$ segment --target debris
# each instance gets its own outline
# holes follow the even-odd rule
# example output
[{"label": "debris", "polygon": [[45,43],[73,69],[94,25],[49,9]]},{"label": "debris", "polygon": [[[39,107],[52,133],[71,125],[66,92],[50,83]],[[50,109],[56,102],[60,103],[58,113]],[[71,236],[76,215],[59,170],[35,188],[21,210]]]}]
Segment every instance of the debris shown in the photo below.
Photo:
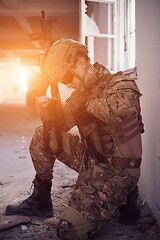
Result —
[{"label": "debris", "polygon": [[74,184],[70,184],[72,185],[67,184],[65,185],[60,186],[63,188],[72,188],[76,185]]},{"label": "debris", "polygon": [[42,225],[42,221],[38,220],[40,219],[35,218],[33,219],[32,217],[31,222],[32,225],[37,225],[38,226]]},{"label": "debris", "polygon": [[17,158],[22,159],[26,158],[26,156],[20,156]]},{"label": "debris", "polygon": [[22,231],[24,231],[28,229],[25,225],[22,225],[21,227]]},{"label": "debris", "polygon": [[57,225],[59,221],[60,220],[54,217],[51,218],[49,218],[44,221],[45,224],[52,226],[57,226]]},{"label": "debris", "polygon": [[150,216],[145,216],[147,217],[142,217],[139,221],[136,227],[137,230],[139,230],[143,231],[147,229],[152,227],[152,226],[156,224],[156,223],[155,219]]},{"label": "debris", "polygon": [[1,217],[0,215],[0,230],[6,229],[12,227],[21,223],[26,223],[30,222],[30,217],[26,216],[20,216],[16,215],[10,216],[6,216],[2,215]]}]

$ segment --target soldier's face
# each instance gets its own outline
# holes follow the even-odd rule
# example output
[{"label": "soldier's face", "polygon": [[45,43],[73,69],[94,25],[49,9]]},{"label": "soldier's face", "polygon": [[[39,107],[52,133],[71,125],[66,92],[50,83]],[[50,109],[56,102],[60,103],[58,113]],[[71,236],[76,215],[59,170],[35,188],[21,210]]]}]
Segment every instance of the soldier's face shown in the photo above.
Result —
[{"label": "soldier's face", "polygon": [[75,65],[71,70],[73,76],[72,78],[72,82],[66,85],[70,88],[73,88],[78,90],[82,90],[84,87],[85,79],[87,72],[85,75],[86,66],[86,62],[85,58],[81,57],[80,57]]}]

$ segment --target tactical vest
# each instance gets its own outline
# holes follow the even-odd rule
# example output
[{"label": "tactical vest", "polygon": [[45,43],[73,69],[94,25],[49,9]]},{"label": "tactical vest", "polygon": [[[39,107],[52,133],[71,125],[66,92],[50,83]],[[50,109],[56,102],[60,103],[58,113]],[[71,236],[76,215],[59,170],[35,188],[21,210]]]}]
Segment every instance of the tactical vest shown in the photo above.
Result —
[{"label": "tactical vest", "polygon": [[[134,94],[138,94],[138,99],[141,95],[133,78],[118,75],[114,74],[104,74],[99,80],[99,81],[94,84],[84,91],[83,94],[85,100],[75,113],[73,109],[74,116],[76,120],[77,125],[82,137],[87,141],[87,145],[90,147],[91,151],[96,154],[100,154],[109,155],[114,154],[114,148],[119,145],[128,141],[138,134],[143,133],[143,125],[141,117],[140,112],[139,102],[137,102],[137,113],[133,116],[129,118],[127,117],[123,119],[117,123],[114,123],[109,125],[105,122],[100,120],[92,115],[91,114],[83,113],[82,109],[86,102],[94,99],[101,98],[106,98],[117,91],[128,89],[132,90]],[[80,121],[80,115],[84,114],[83,118],[87,121]]]}]

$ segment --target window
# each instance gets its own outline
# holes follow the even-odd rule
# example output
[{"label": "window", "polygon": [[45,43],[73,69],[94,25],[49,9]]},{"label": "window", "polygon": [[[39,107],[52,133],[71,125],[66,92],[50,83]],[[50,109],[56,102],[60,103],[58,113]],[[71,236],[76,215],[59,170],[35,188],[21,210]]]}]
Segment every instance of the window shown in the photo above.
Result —
[{"label": "window", "polygon": [[98,61],[108,68],[114,72],[131,68],[135,68],[135,0],[80,0],[80,40],[88,46],[90,56],[92,63]]}]

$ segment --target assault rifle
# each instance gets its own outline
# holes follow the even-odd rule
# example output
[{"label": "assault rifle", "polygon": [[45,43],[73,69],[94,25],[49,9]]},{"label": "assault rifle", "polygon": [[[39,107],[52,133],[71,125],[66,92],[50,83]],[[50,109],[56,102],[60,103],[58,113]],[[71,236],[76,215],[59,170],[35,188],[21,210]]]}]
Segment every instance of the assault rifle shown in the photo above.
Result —
[{"label": "assault rifle", "polygon": [[54,21],[46,17],[46,15],[45,11],[41,11],[41,20],[40,18],[41,31],[37,33],[35,33],[29,34],[29,38],[31,41],[40,40],[43,42],[44,47],[43,45],[42,53],[37,53],[30,55],[25,55],[21,56],[21,64],[25,65],[38,66],[41,68],[41,71],[45,70],[43,68],[45,62],[45,58],[48,51],[50,47],[54,42],[55,41],[53,38],[53,31],[52,22]]},{"label": "assault rifle", "polygon": [[41,107],[41,111],[40,112],[44,130],[44,145],[47,152],[52,152],[51,141],[50,142],[51,134],[51,133],[54,127],[55,131],[56,137],[58,147],[56,153],[54,151],[54,154],[58,154],[63,151],[62,146],[61,127],[63,123],[63,115],[62,106],[58,89],[58,83],[53,84],[47,80],[44,69],[45,61],[45,59],[50,47],[53,43],[54,42],[53,37],[53,31],[52,22],[48,17],[47,19],[45,11],[41,11],[42,16],[40,21],[41,23],[41,32],[33,34],[30,34],[29,37],[31,41],[38,40],[43,40],[44,45],[44,49],[42,54],[38,54],[32,57],[24,56],[21,57],[21,64],[30,65],[34,66],[35,65],[39,66],[41,70],[41,72],[38,78],[34,83],[30,81],[30,85],[31,87],[28,91],[32,90],[31,91],[35,98],[45,95],[47,89],[50,84],[51,88],[51,96],[53,96],[49,99],[49,103],[45,106],[47,107]]},{"label": "assault rifle", "polygon": [[47,18],[46,15],[45,11],[41,11],[41,14],[42,16],[40,21],[41,25],[41,31],[38,33],[30,34],[29,36],[31,41],[36,40],[42,39],[44,41],[45,45],[45,46],[48,50],[53,43],[53,39],[52,34],[53,30],[52,23],[51,19]]}]

